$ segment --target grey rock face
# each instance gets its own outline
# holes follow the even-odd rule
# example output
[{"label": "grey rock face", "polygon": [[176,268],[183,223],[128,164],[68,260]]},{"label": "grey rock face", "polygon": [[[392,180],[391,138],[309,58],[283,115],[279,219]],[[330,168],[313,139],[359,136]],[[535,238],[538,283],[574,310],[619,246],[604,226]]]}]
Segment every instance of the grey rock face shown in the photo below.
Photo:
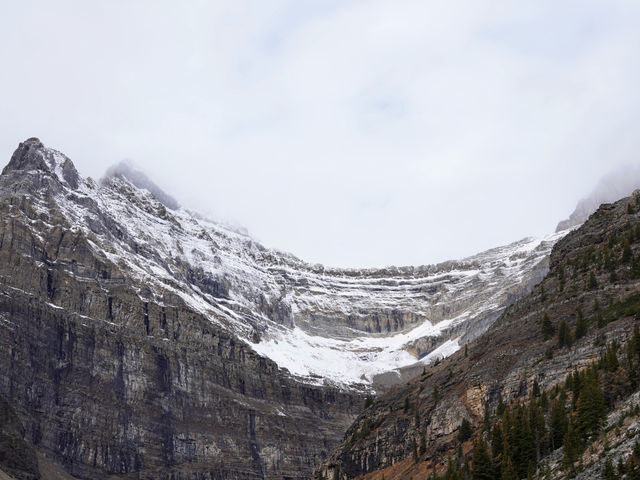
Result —
[{"label": "grey rock face", "polygon": [[12,172],[30,171],[32,170],[49,173],[56,177],[60,182],[64,182],[73,189],[78,188],[79,177],[78,173],[70,159],[55,150],[46,148],[38,138],[33,137],[20,144],[18,148],[13,154],[9,163],[2,171],[2,176]]},{"label": "grey rock face", "polygon": [[[361,394],[324,386],[314,386],[297,382],[270,360],[259,356],[238,337],[188,305],[172,291],[151,290],[106,257],[98,255],[92,240],[64,217],[57,202],[71,193],[48,168],[35,171],[23,161],[0,177],[0,361],[0,401],[14,409],[21,452],[27,459],[37,449],[75,475],[86,479],[107,477],[193,479],[308,478],[315,462],[335,444],[363,401]],[[21,158],[38,161],[47,159],[25,147]],[[91,207],[92,199],[79,199]],[[110,224],[97,222],[101,229]]]},{"label": "grey rock face", "polygon": [[99,184],[79,176],[70,159],[32,139],[21,144],[0,177],[0,366],[0,396],[15,410],[27,444],[84,478],[151,478],[194,479],[309,478],[315,465],[342,439],[344,431],[361,408],[364,392],[373,380],[363,375],[394,369],[394,357],[411,363],[454,338],[472,339],[484,330],[507,305],[532,287],[548,268],[548,253],[559,236],[540,241],[525,240],[456,262],[430,266],[375,269],[337,269],[308,264],[290,255],[262,247],[248,236],[179,208],[172,210],[152,192],[137,187],[125,175],[116,175]]},{"label": "grey rock face", "polygon": [[42,150],[44,146],[40,140],[34,137],[22,142],[12,156],[8,165],[4,168],[2,173],[3,175],[12,170],[36,170],[49,171],[48,167],[44,160],[42,153]]}]

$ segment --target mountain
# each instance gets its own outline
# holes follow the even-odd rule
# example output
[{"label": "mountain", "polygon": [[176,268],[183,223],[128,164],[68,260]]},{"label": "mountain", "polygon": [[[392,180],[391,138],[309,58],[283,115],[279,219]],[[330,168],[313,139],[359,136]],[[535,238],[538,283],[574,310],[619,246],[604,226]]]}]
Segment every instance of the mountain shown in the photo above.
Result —
[{"label": "mountain", "polygon": [[560,232],[579,225],[586,221],[589,216],[596,211],[601,204],[614,202],[621,198],[631,195],[632,192],[640,187],[640,167],[636,166],[626,166],[607,175],[600,180],[592,192],[586,197],[579,201],[575,209],[568,218],[559,223],[556,228],[556,232]]},{"label": "mountain", "polygon": [[637,478],[640,473],[639,402],[640,369],[640,190],[631,197],[601,207],[580,227],[559,240],[551,252],[549,273],[530,293],[514,302],[482,335],[443,361],[426,367],[422,375],[377,397],[345,433],[342,445],[331,454],[317,474],[323,478],[339,479],[476,478]]},{"label": "mountain", "polygon": [[484,332],[509,305],[532,289],[548,271],[550,249],[567,231],[537,239],[526,239],[466,259],[425,266],[372,269],[341,269],[308,264],[290,254],[265,248],[244,233],[186,210],[145,176],[127,166],[114,167],[100,183],[80,175],[69,158],[34,138],[21,143],[0,176],[0,364],[0,403],[5,407],[0,442],[0,469],[25,478],[44,478],[43,464],[63,467],[67,473],[80,478],[151,478],[196,479],[309,478],[314,467],[341,441],[344,432],[361,410],[365,395],[382,391],[419,374],[427,363],[445,357]]}]

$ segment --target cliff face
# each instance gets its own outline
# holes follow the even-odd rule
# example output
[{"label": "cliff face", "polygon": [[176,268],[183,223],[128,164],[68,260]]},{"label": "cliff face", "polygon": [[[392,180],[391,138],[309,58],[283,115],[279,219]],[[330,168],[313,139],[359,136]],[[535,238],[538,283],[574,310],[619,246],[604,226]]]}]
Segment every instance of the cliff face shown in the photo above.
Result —
[{"label": "cliff face", "polygon": [[[529,401],[534,383],[541,392],[564,384],[568,373],[584,368],[600,358],[610,345],[626,345],[640,314],[640,242],[640,191],[633,196],[599,208],[584,225],[559,241],[552,251],[549,274],[531,293],[517,301],[482,335],[463,350],[437,364],[426,368],[422,376],[381,396],[349,427],[342,444],[323,465],[319,472],[327,478],[363,478],[380,479],[422,478],[435,472],[443,474],[449,458],[471,459],[472,442],[461,442],[458,436],[463,419],[469,419],[476,439],[482,437],[483,424],[495,415],[500,401],[515,403]],[[624,440],[609,430],[609,440],[599,440],[586,450],[580,461],[585,478],[596,478],[606,457],[627,460],[638,432],[636,419],[619,424],[630,431]],[[585,329],[570,346],[559,345],[558,335],[544,335],[542,325],[546,313],[555,333],[563,321],[573,333],[580,318]],[[608,422],[613,426],[633,401],[625,397],[622,390],[608,389],[603,393],[612,410]],[[568,473],[559,453],[551,456],[549,477],[539,471],[540,478],[563,478]],[[636,360],[629,358],[619,360],[630,372],[628,382],[637,383]],[[606,453],[612,444],[616,446],[618,453]],[[627,377],[620,366],[618,376]]]},{"label": "cliff face", "polygon": [[308,478],[316,464],[339,443],[347,426],[361,410],[364,395],[381,373],[448,354],[486,329],[507,305],[533,287],[548,269],[548,252],[561,234],[542,239],[528,239],[460,261],[433,266],[354,270],[333,269],[307,264],[290,255],[262,247],[247,236],[185,210],[143,178],[128,179],[129,171],[121,169],[100,183],[81,177],[67,157],[31,138],[19,146],[0,176],[0,366],[0,404],[8,406],[0,440],[21,454],[16,466],[0,456],[0,466],[37,479],[43,470],[36,465],[45,455],[74,475],[87,478]]},{"label": "cliff face", "polygon": [[[130,279],[117,264],[97,254],[93,241],[67,219],[59,207],[60,198],[75,195],[63,178],[54,177],[47,166],[28,158],[41,147],[27,141],[0,177],[0,365],[0,395],[2,403],[11,406],[20,427],[14,437],[34,447],[17,446],[24,463],[33,463],[34,451],[43,452],[73,474],[89,478],[105,478],[112,474],[132,474],[137,478],[307,478],[314,462],[328,450],[361,406],[361,395],[327,386],[315,386],[297,382],[273,362],[256,354],[248,345],[192,307],[172,291],[153,290]],[[90,204],[95,201],[88,196],[73,200]]]}]

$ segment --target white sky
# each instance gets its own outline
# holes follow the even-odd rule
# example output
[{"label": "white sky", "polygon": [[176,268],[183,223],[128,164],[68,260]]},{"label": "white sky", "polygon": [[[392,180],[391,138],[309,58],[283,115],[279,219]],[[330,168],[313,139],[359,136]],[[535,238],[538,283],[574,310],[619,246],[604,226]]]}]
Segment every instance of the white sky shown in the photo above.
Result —
[{"label": "white sky", "polygon": [[638,164],[640,147],[640,1],[454,1],[396,0],[375,1],[236,0],[223,2],[114,1],[110,2],[3,2],[0,18],[0,152],[6,163],[19,141],[34,135],[70,156],[82,174],[99,178],[109,165],[127,157],[182,203],[214,217],[240,223],[265,245],[290,251],[308,261],[343,266],[422,264],[460,257],[530,235],[551,232],[605,173],[623,164]]}]

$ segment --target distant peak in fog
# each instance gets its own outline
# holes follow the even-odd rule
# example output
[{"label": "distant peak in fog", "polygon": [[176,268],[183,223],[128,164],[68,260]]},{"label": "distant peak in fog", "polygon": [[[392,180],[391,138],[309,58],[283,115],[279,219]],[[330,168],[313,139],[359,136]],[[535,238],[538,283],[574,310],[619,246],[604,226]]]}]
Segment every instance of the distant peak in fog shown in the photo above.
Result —
[{"label": "distant peak in fog", "polygon": [[124,160],[119,163],[109,168],[105,174],[105,178],[110,178],[116,176],[122,176],[128,180],[137,187],[150,191],[165,207],[174,210],[178,209],[180,205],[173,197],[165,192],[158,186],[143,172],[139,170],[128,160]]},{"label": "distant peak in fog", "polygon": [[603,203],[610,203],[629,195],[635,190],[640,188],[640,166],[636,165],[627,165],[609,174],[602,178],[592,192],[586,197],[579,201],[575,209],[569,217],[558,224],[556,232],[581,224]]}]

